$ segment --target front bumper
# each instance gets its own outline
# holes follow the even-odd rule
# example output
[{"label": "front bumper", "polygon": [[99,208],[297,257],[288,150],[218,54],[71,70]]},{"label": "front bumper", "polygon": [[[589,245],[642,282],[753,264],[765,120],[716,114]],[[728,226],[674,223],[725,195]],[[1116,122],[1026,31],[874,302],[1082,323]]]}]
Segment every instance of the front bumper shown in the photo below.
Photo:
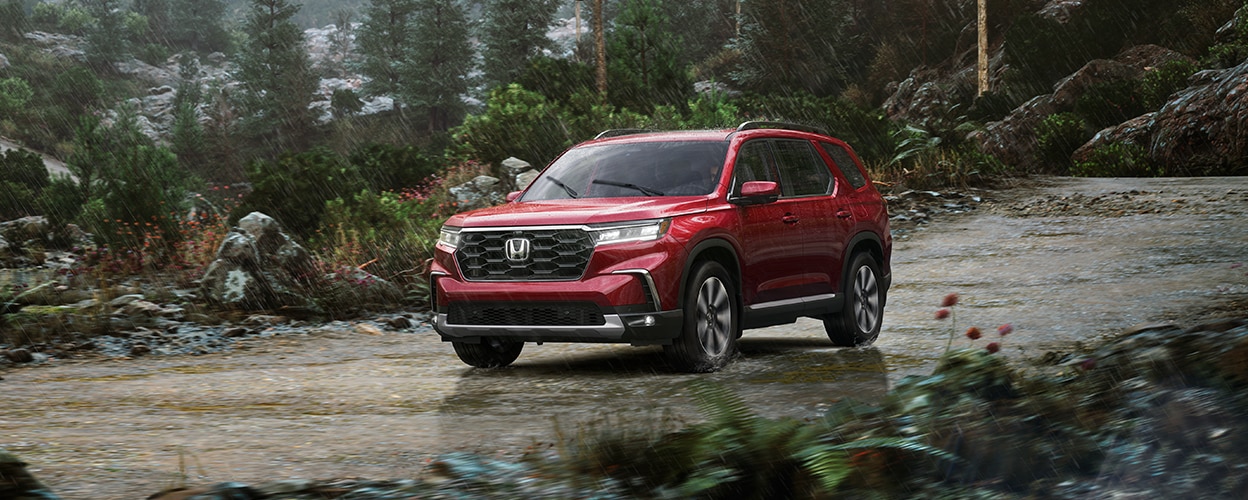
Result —
[{"label": "front bumper", "polygon": [[540,325],[478,325],[450,323],[448,313],[442,312],[436,314],[433,326],[444,341],[479,343],[485,337],[502,338],[525,342],[580,342],[603,343],[626,343],[637,345],[669,344],[680,335],[683,324],[683,312],[679,310],[658,312],[607,313],[603,315],[604,324],[598,325],[580,325],[562,326]]}]

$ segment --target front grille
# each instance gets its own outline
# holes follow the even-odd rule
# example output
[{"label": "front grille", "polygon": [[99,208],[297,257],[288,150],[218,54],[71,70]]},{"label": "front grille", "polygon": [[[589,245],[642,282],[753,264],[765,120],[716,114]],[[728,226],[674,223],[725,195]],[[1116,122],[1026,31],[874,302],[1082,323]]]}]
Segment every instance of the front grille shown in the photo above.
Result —
[{"label": "front grille", "polygon": [[[484,232],[464,231],[456,258],[463,276],[470,281],[512,281],[575,280],[582,276],[593,252],[593,245],[589,234],[578,228],[490,231]],[[516,260],[508,258],[507,248],[508,240],[521,239],[528,241],[528,255]]]},{"label": "front grille", "polygon": [[593,303],[570,302],[554,304],[526,303],[451,303],[448,312],[448,323],[458,325],[536,326],[592,326],[606,324],[601,309]]}]

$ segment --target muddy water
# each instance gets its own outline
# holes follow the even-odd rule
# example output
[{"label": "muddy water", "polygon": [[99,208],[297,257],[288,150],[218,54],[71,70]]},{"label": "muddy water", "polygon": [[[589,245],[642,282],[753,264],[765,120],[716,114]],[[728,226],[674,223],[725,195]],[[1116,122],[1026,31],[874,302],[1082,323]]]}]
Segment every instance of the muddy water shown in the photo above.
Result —
[{"label": "muddy water", "polygon": [[[741,357],[718,374],[696,376],[670,373],[660,362],[659,349],[604,345],[530,344],[514,366],[500,370],[469,370],[427,329],[371,335],[365,330],[315,328],[298,336],[249,341],[233,352],[215,355],[59,362],[7,371],[0,382],[0,446],[21,455],[43,481],[67,499],[141,498],[167,486],[233,481],[256,483],[274,479],[347,477],[394,478],[416,476],[429,456],[453,449],[508,456],[552,446],[559,428],[568,439],[593,426],[673,426],[698,418],[689,396],[691,380],[708,379],[731,387],[763,416],[815,416],[831,402],[849,396],[868,402],[878,400],[901,376],[928,373],[954,332],[975,324],[988,332],[1007,322],[1016,329],[1004,342],[1004,355],[1020,362],[1143,322],[1198,318],[1232,300],[1248,298],[1248,276],[1229,267],[1248,258],[1248,179],[1154,180],[1055,180],[1036,187],[985,194],[987,202],[975,213],[944,219],[897,242],[894,254],[895,279],[880,340],[870,349],[831,348],[819,323],[813,321],[749,332],[741,341]],[[943,295],[960,293],[952,321],[932,318]],[[1086,196],[1066,210],[1049,203],[1024,211],[1030,200],[1056,201],[1076,193]],[[989,338],[974,343],[958,335],[955,347],[981,347]]]}]

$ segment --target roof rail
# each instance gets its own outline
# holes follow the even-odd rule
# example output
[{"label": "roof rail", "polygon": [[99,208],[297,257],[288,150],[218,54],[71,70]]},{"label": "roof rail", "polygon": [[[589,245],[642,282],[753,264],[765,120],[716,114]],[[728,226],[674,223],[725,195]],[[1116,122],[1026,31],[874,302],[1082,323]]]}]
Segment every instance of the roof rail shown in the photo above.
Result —
[{"label": "roof rail", "polygon": [[766,121],[746,121],[737,127],[736,132],[759,129],[779,129],[792,130],[825,135],[829,135],[827,131],[821,128],[793,123]]},{"label": "roof rail", "polygon": [[609,129],[602,132],[595,137],[594,140],[635,134],[652,132],[655,130],[647,129]]}]

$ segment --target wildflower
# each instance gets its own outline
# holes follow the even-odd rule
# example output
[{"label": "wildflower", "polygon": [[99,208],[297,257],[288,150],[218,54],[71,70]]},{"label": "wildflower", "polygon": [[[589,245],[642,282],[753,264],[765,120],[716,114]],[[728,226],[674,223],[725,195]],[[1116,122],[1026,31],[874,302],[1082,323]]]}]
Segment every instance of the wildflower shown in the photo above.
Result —
[{"label": "wildflower", "polygon": [[956,293],[951,293],[946,295],[942,301],[941,307],[951,307],[957,304],[959,298]]},{"label": "wildflower", "polygon": [[1095,368],[1097,363],[1095,358],[1088,358],[1079,363],[1080,368],[1085,371],[1089,371]]},{"label": "wildflower", "polygon": [[1230,269],[1237,269],[1243,266],[1243,263],[1235,263],[1230,266]]},{"label": "wildflower", "polygon": [[965,334],[969,339],[974,340],[978,340],[983,335],[980,329],[976,327],[972,327],[967,330]]},{"label": "wildflower", "polygon": [[946,308],[942,308],[937,311],[935,315],[935,319],[942,320],[948,318],[952,312]]},{"label": "wildflower", "polygon": [[1001,345],[997,342],[991,342],[984,347],[990,354],[994,354],[999,352]]},{"label": "wildflower", "polygon": [[1005,324],[998,327],[997,331],[999,335],[1003,337],[1013,332],[1014,328],[1013,328],[1012,324]]}]

